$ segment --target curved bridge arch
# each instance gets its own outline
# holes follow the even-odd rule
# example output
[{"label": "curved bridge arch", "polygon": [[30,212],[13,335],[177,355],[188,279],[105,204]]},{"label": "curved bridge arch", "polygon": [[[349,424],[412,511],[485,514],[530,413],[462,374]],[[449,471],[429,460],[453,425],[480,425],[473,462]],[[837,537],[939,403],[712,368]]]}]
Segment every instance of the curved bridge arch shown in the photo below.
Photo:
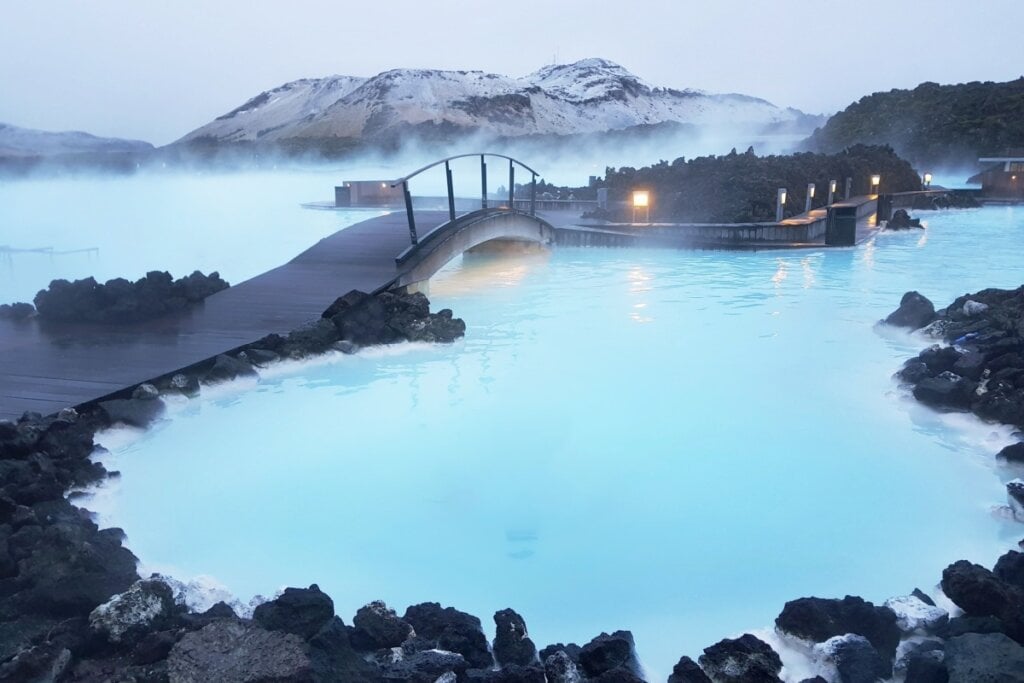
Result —
[{"label": "curved bridge arch", "polygon": [[483,209],[460,216],[439,226],[426,235],[415,245],[409,247],[396,258],[400,274],[393,283],[392,287],[407,287],[427,280],[454,258],[484,243],[495,241],[513,241],[548,245],[554,242],[555,228],[544,219],[526,212],[503,208]]},{"label": "curved bridge arch", "polygon": [[[404,197],[411,245],[395,258],[399,276],[392,282],[391,287],[406,287],[426,281],[452,259],[479,245],[496,240],[528,242],[546,245],[554,241],[556,231],[550,223],[536,215],[536,184],[538,172],[524,163],[507,155],[484,152],[451,156],[431,163],[391,183],[391,188],[401,186]],[[420,237],[417,228],[417,217],[409,187],[409,181],[423,172],[444,165],[447,184],[448,220]],[[456,214],[451,160],[479,156],[481,188],[480,209],[461,215]],[[508,198],[498,199],[505,204],[490,208],[487,187],[487,157],[494,157],[508,162]],[[516,202],[523,206],[525,201],[515,197],[515,179],[517,166],[530,174],[529,195],[526,211],[516,209]]]}]

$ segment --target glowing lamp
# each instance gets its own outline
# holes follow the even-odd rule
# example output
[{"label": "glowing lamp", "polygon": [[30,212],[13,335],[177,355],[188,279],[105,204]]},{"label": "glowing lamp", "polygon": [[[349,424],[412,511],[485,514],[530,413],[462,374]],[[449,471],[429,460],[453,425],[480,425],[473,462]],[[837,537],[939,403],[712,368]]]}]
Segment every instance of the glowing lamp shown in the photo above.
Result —
[{"label": "glowing lamp", "polygon": [[834,194],[837,188],[837,180],[832,180],[831,182],[830,180],[829,191],[830,193]]},{"label": "glowing lamp", "polygon": [[645,190],[637,190],[632,193],[633,208],[648,208],[650,204],[649,192]]},{"label": "glowing lamp", "polygon": [[816,188],[814,184],[810,184],[808,188],[808,192],[810,197],[812,198],[815,196]]},{"label": "glowing lamp", "polygon": [[784,205],[786,203],[787,193],[784,189],[778,194],[778,199],[779,203]]},{"label": "glowing lamp", "polygon": [[383,182],[382,181],[381,186],[382,188],[386,188],[387,187],[387,183]]},{"label": "glowing lamp", "polygon": [[926,185],[930,185],[933,177],[931,172],[926,172],[924,175],[924,181]]},{"label": "glowing lamp", "polygon": [[881,176],[879,174],[875,174],[871,176],[871,184],[874,188],[880,185]]}]

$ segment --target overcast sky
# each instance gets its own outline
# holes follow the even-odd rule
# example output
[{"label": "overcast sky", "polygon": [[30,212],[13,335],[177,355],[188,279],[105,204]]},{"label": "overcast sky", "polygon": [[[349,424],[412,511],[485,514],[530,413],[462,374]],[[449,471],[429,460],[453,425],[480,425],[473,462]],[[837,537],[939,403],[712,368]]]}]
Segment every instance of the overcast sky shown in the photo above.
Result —
[{"label": "overcast sky", "polygon": [[598,56],[616,61],[654,85],[754,95],[811,112],[835,112],[865,94],[926,81],[1009,80],[1024,74],[1020,34],[1024,21],[1024,0],[929,1],[881,0],[821,1],[647,0],[515,0],[510,2],[445,0],[207,0],[0,0],[0,122],[52,130],[80,129],[102,135],[140,138],[159,144],[168,143],[266,89],[297,78],[341,74],[369,76],[393,67],[476,69],[521,76],[545,64]]}]

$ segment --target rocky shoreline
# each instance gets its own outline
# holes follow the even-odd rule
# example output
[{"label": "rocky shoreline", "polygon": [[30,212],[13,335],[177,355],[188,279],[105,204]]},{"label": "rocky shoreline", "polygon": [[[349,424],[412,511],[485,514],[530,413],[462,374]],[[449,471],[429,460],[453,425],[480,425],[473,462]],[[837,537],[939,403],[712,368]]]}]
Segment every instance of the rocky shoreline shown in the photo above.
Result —
[{"label": "rocky shoreline", "polygon": [[[188,608],[178,582],[157,576],[142,579],[120,529],[99,529],[88,512],[69,503],[68,495],[115,475],[91,460],[96,432],[118,423],[144,428],[162,414],[164,393],[195,394],[205,385],[253,374],[278,359],[307,357],[330,351],[353,352],[362,346],[408,341],[450,342],[464,335],[465,325],[448,310],[432,313],[424,295],[350,293],[338,299],[317,321],[283,336],[272,335],[236,351],[141,385],[124,395],[48,417],[28,413],[17,422],[0,424],[0,681],[272,682],[282,681],[575,683],[585,681],[632,683],[646,680],[630,631],[599,634],[584,645],[555,643],[540,648],[530,637],[524,618],[510,608],[493,614],[494,638],[489,640],[480,618],[433,602],[410,606],[401,614],[380,602],[369,602],[346,622],[335,613],[333,601],[316,586],[291,588],[243,615],[222,601],[201,612]],[[802,598],[786,603],[774,625],[782,641],[817,663],[823,675],[806,681],[870,682],[891,677],[911,683],[1024,681],[1024,554],[1011,550],[990,570],[961,560],[943,571],[941,592],[963,612],[951,614],[920,589],[877,606],[860,598]],[[770,644],[750,633],[710,645],[696,661],[684,655],[675,666],[668,683],[749,683],[781,681],[782,659]],[[905,297],[913,323],[924,318],[925,306]]]},{"label": "rocky shoreline", "polygon": [[[886,318],[885,323],[920,332],[940,342],[929,347],[905,363],[896,375],[918,401],[938,410],[970,412],[983,420],[1012,426],[1017,430],[1024,430],[1024,286],[1014,290],[988,289],[959,297],[945,308],[937,311],[931,301],[916,291],[903,295],[899,308]],[[996,458],[1005,466],[1024,474],[1024,440],[1001,449]],[[1008,502],[1013,516],[1024,523],[1024,480],[1017,478],[1007,483]]]}]

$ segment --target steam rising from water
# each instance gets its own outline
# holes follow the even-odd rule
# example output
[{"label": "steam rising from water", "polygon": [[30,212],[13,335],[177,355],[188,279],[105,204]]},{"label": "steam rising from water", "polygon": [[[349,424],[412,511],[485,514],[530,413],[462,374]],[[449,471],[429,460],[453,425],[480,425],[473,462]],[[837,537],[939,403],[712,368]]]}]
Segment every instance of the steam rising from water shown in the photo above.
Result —
[{"label": "steam rising from water", "polygon": [[[991,455],[1010,438],[1008,431],[961,416],[937,416],[907,399],[889,375],[928,339],[872,328],[908,288],[920,289],[941,304],[966,290],[1017,284],[1015,245],[1024,227],[1019,211],[993,209],[937,214],[930,218],[927,243],[917,234],[889,235],[865,249],[760,253],[557,249],[549,257],[466,258],[432,282],[433,305],[451,307],[470,324],[465,342],[449,347],[406,345],[276,368],[254,384],[225,386],[172,408],[172,417],[129,445],[112,443],[107,465],[124,473],[105,499],[94,501],[106,521],[126,528],[131,549],[153,564],[174,562],[177,577],[210,574],[241,598],[316,581],[332,595],[343,618],[371,599],[382,598],[399,609],[422,600],[440,600],[483,617],[509,605],[523,613],[537,643],[588,639],[601,630],[631,628],[650,673],[663,678],[681,653],[695,656],[718,638],[770,625],[786,600],[801,596],[858,594],[877,602],[919,586],[930,591],[947,562],[965,557],[988,565],[1021,535],[1020,526],[989,514],[1006,497]],[[810,660],[783,650],[792,681],[806,674]]]}]

